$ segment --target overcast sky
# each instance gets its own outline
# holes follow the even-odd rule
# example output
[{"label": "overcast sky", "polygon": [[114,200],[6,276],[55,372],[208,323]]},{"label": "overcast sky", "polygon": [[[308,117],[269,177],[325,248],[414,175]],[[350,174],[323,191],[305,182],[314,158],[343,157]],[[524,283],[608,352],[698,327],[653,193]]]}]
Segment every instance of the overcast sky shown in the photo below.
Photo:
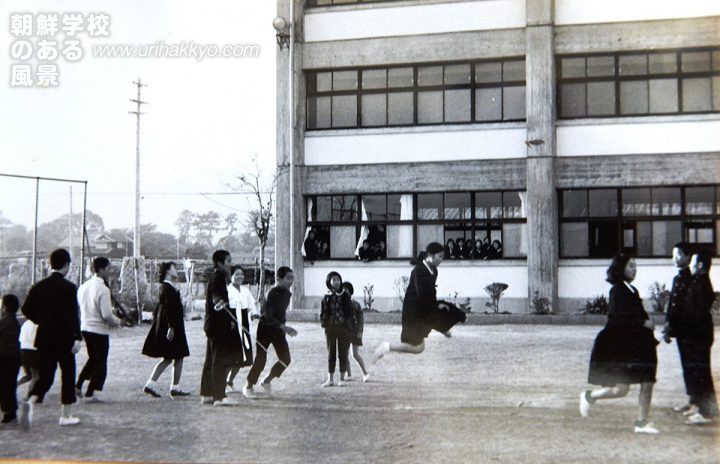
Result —
[{"label": "overcast sky", "polygon": [[[275,155],[275,39],[272,23],[276,10],[275,1],[198,0],[45,0],[39,1],[3,0],[0,4],[3,25],[0,58],[0,173],[88,180],[88,208],[104,217],[106,228],[134,226],[135,118],[129,114],[136,89],[130,83],[140,77],[149,85],[143,89],[143,100],[149,101],[141,128],[141,190],[145,193],[142,203],[142,223],[155,222],[162,231],[175,232],[174,221],[182,209],[203,212],[213,209],[222,214],[248,210],[247,198],[240,196],[202,196],[198,193],[230,191],[226,186],[247,164],[247,160],[256,152],[266,173],[273,170]],[[105,13],[110,17],[109,38],[91,37],[86,31],[77,35],[85,54],[81,60],[69,63],[61,54],[57,61],[59,87],[55,88],[11,88],[11,65],[23,63],[11,58],[10,49],[16,38],[11,33],[11,15],[15,13],[82,13],[87,21],[89,14]],[[160,40],[170,45],[184,41],[202,45],[257,44],[260,48],[259,57],[207,58],[199,62],[192,58],[100,58],[91,56],[94,44],[154,44]],[[0,210],[10,221],[32,226],[34,210],[34,181],[18,181],[0,177]],[[68,184],[41,183],[40,222],[50,221],[70,210]],[[75,213],[82,208],[81,185],[73,187]],[[66,39],[62,31],[55,38],[60,42]]]}]

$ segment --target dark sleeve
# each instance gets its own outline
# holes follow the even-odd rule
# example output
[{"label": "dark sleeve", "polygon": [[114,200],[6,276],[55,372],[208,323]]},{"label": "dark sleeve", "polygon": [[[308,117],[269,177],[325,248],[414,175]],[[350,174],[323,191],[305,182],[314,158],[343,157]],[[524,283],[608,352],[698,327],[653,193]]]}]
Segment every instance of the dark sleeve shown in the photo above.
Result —
[{"label": "dark sleeve", "polygon": [[268,293],[267,298],[264,309],[264,316],[265,322],[269,323],[273,325],[279,326],[283,323],[275,317],[278,309],[282,304],[282,297],[277,289],[278,288],[272,288]]},{"label": "dark sleeve", "polygon": [[685,309],[684,320],[688,322],[693,322],[703,318],[710,314],[715,297],[713,289],[709,280],[701,283],[695,283],[690,286],[686,295],[684,307]]},{"label": "dark sleeve", "polygon": [[354,331],[356,328],[356,324],[354,312],[354,307],[353,302],[348,292],[343,292],[341,296],[341,304],[345,319],[348,323],[350,329]]},{"label": "dark sleeve", "polygon": [[228,297],[227,286],[225,280],[221,274],[217,274],[213,276],[210,288],[212,301],[214,305],[222,301],[228,302]]},{"label": "dark sleeve", "polygon": [[647,313],[642,308],[638,306],[638,302],[632,296],[629,289],[623,288],[619,284],[612,287],[610,291],[609,311],[613,316],[615,322],[627,325],[642,325],[648,317]]},{"label": "dark sleeve", "polygon": [[321,301],[319,319],[322,327],[325,323],[325,319],[327,312],[327,297],[323,297]]},{"label": "dark sleeve", "polygon": [[77,298],[77,287],[68,281],[67,290],[67,307],[64,314],[67,326],[72,333],[73,338],[76,340],[82,340],[80,321],[79,306]]},{"label": "dark sleeve", "polygon": [[168,325],[168,327],[174,329],[176,325],[176,313],[173,299],[167,284],[162,283],[160,288],[159,299],[159,314],[164,318]]},{"label": "dark sleeve", "polygon": [[39,307],[37,286],[30,287],[30,289],[26,297],[21,310],[24,316],[36,324],[39,324]]},{"label": "dark sleeve", "polygon": [[434,276],[422,265],[423,269],[418,269],[415,276],[415,284],[419,302],[422,309],[426,311],[432,310],[437,307],[435,280]]},{"label": "dark sleeve", "polygon": [[355,305],[356,309],[356,318],[355,318],[357,326],[356,327],[357,332],[362,333],[364,330],[364,312],[360,304],[356,303]]}]

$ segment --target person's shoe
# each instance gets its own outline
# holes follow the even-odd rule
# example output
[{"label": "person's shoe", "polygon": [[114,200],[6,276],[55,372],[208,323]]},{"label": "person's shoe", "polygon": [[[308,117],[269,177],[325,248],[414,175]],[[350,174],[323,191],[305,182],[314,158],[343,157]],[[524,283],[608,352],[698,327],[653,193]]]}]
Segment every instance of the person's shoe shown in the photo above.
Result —
[{"label": "person's shoe", "polygon": [[71,426],[79,424],[81,422],[79,418],[74,416],[66,416],[68,417],[61,416],[59,420],[59,425],[62,426]]},{"label": "person's shoe", "polygon": [[266,395],[271,396],[272,394],[272,387],[270,383],[261,382],[260,385]]},{"label": "person's shoe", "polygon": [[390,352],[390,343],[386,341],[384,341],[379,344],[374,353],[374,360],[375,364],[377,362],[386,355]]},{"label": "person's shoe", "polygon": [[238,406],[240,403],[235,400],[228,397],[226,397],[221,400],[217,400],[213,402],[213,406],[215,407],[220,406]]},{"label": "person's shoe", "polygon": [[336,386],[341,387],[345,387],[346,385],[345,381],[341,379],[337,382]]},{"label": "person's shoe", "polygon": [[590,390],[581,392],[580,396],[579,411],[582,417],[586,418],[590,415],[591,404],[589,400],[589,396]]},{"label": "person's shoe", "polygon": [[245,398],[250,399],[257,399],[257,395],[255,393],[253,389],[253,387],[244,386],[242,390],[242,393]]},{"label": "person's shoe", "polygon": [[102,402],[97,393],[94,394],[90,396],[85,396],[82,398],[84,403],[95,403]]},{"label": "person's shoe", "polygon": [[143,390],[143,391],[145,394],[154,398],[159,398],[162,396],[151,387],[146,385]]},{"label": "person's shoe", "polygon": [[446,331],[448,332],[442,332],[443,335],[447,338],[452,338],[452,335],[450,330]]},{"label": "person's shoe", "polygon": [[363,382],[366,383],[368,382],[370,378],[369,373],[365,374],[363,374],[362,379],[363,377]]},{"label": "person's shoe", "polygon": [[210,396],[201,396],[201,404],[205,405],[209,404],[213,404],[213,398]]},{"label": "person's shoe", "polygon": [[0,423],[4,426],[9,425],[13,425],[18,423],[18,421],[17,417],[15,413],[7,413],[3,414],[3,417]]},{"label": "person's shoe", "polygon": [[21,410],[20,423],[23,430],[28,431],[32,423],[34,405],[28,401],[24,401],[22,404]]},{"label": "person's shoe", "polygon": [[656,428],[650,423],[643,421],[636,421],[634,427],[634,432],[637,434],[648,434],[655,435],[660,433],[658,429]]},{"label": "person's shoe", "polygon": [[171,389],[169,394],[170,398],[174,399],[176,398],[190,396],[190,393],[181,389]]},{"label": "person's shoe", "polygon": [[227,383],[225,391],[226,395],[227,394],[235,393],[236,391],[234,388],[233,383]]},{"label": "person's shoe", "polygon": [[4,419],[0,422],[0,426],[3,427],[11,427],[17,425],[18,425],[19,422],[17,418],[12,418],[14,419]]},{"label": "person's shoe", "polygon": [[695,414],[699,413],[699,409],[696,405],[692,405],[689,409],[681,413],[684,415],[682,416],[689,417]]},{"label": "person's shoe", "polygon": [[689,410],[693,407],[693,404],[689,403],[688,403],[681,405],[677,405],[673,407],[673,411],[676,412],[683,413]]},{"label": "person's shoe", "polygon": [[705,425],[714,423],[713,419],[706,417],[699,413],[696,413],[688,417],[688,418],[685,422],[686,425]]},{"label": "person's shoe", "polygon": [[343,381],[348,382],[354,381],[354,377],[353,377],[349,374],[347,374],[339,380]]},{"label": "person's shoe", "polygon": [[335,383],[333,379],[328,379],[320,386],[324,388],[335,386]]}]

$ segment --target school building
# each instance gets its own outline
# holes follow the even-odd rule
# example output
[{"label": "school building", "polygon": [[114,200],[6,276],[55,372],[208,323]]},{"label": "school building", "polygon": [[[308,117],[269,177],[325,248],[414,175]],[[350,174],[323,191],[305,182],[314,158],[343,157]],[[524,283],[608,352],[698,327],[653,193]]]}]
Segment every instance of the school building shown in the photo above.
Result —
[{"label": "school building", "polygon": [[[383,310],[399,309],[398,287],[411,270],[408,261],[433,240],[448,245],[448,257],[438,272],[438,297],[472,298],[473,311],[486,311],[484,286],[498,281],[509,285],[499,309],[526,313],[534,295],[551,300],[555,312],[577,312],[588,298],[608,292],[604,277],[610,258],[621,250],[636,255],[639,267],[636,285],[646,299],[653,281],[670,285],[675,272],[671,259],[672,244],[684,239],[717,254],[720,237],[720,2],[713,0],[657,1],[633,0],[277,0],[277,13],[290,27],[278,27],[277,72],[277,149],[278,179],[276,264],[290,264],[296,272],[295,307],[316,308],[326,291],[325,275],[333,269],[353,283],[359,300],[366,285],[373,285],[374,307]],[[711,277],[720,288],[720,269],[715,268]]]}]

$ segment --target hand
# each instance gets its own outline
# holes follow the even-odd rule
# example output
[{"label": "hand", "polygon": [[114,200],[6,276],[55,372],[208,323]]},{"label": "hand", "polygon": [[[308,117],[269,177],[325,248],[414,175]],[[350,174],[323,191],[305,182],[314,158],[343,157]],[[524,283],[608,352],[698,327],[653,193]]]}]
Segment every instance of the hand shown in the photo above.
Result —
[{"label": "hand", "polygon": [[228,303],[223,300],[222,300],[217,303],[216,303],[214,307],[215,311],[221,311],[228,308]]},{"label": "hand", "polygon": [[82,343],[80,340],[75,340],[75,341],[71,350],[73,355],[79,353],[80,349],[81,349]]},{"label": "hand", "polygon": [[174,338],[174,329],[170,328],[169,328],[167,332],[166,338],[168,341],[172,341]]},{"label": "hand", "polygon": [[293,328],[289,326],[285,326],[284,329],[285,333],[290,336],[293,337],[294,337],[297,335],[297,331]]},{"label": "hand", "polygon": [[667,323],[663,326],[662,334],[662,338],[667,344],[671,343],[670,328],[668,323]]}]

